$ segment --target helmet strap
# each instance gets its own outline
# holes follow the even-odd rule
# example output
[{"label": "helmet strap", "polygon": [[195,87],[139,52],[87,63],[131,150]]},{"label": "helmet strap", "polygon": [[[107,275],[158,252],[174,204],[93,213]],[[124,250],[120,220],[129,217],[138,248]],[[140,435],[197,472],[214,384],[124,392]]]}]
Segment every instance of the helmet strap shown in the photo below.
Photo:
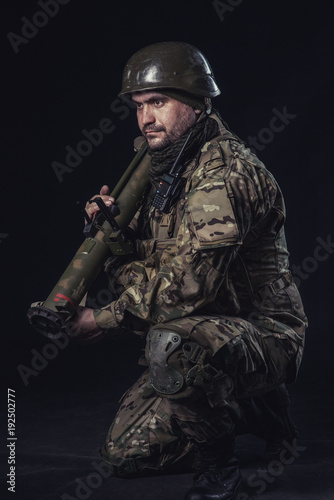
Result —
[{"label": "helmet strap", "polygon": [[212,111],[212,102],[210,98],[205,97],[204,99],[205,107],[205,111],[207,115],[210,115]]}]

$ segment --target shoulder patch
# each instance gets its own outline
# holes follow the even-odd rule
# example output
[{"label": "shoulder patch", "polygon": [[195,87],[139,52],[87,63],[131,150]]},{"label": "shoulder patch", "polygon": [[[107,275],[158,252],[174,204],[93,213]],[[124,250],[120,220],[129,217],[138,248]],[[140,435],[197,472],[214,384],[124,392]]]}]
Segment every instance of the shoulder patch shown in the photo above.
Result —
[{"label": "shoulder patch", "polygon": [[199,249],[206,249],[232,245],[241,244],[240,234],[231,201],[231,193],[228,182],[223,179],[213,178],[207,178],[188,194],[188,200],[189,222],[191,232],[195,237],[194,248]]}]

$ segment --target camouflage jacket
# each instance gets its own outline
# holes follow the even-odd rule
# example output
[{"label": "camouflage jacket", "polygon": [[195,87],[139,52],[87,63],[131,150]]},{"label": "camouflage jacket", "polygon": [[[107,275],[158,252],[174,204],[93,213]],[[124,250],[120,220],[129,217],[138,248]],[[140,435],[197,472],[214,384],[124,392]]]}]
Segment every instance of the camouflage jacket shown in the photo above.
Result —
[{"label": "camouflage jacket", "polygon": [[[183,174],[186,180],[184,192],[170,214],[164,215],[157,209],[151,208],[150,216],[153,239],[137,242],[138,252],[136,259],[111,270],[110,275],[118,295],[117,299],[105,307],[94,311],[96,322],[101,328],[106,329],[122,326],[146,332],[151,325],[166,322],[193,315],[225,315],[242,317],[279,334],[287,331],[301,344],[307,322],[298,291],[288,270],[288,253],[284,234],[285,208],[281,191],[273,176],[256,156],[235,136],[224,128],[215,115],[220,127],[220,135],[204,145],[197,167],[194,160],[189,161]],[[135,230],[136,218],[131,225]]]}]

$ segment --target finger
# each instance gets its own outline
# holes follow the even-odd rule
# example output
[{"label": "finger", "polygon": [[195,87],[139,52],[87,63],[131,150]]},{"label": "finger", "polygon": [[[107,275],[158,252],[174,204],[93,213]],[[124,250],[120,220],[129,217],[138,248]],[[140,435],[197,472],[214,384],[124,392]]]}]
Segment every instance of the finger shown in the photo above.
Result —
[{"label": "finger", "polygon": [[85,208],[86,212],[91,219],[92,215],[100,210],[96,203],[94,203],[90,204],[88,201]]},{"label": "finger", "polygon": [[104,202],[105,204],[108,201],[114,202],[115,200],[114,198],[108,195],[104,195],[98,194],[93,196],[92,196],[89,201],[88,204],[92,202],[96,197],[101,198]]},{"label": "finger", "polygon": [[100,195],[109,195],[110,190],[108,185],[103,185],[100,190]]},{"label": "finger", "polygon": [[86,208],[89,207],[94,207],[94,210],[97,206],[98,207],[97,203],[93,203],[93,200],[96,198],[101,198],[103,202],[107,205],[111,205],[115,200],[114,198],[107,195],[94,195],[94,196],[90,198],[90,199],[86,204]]},{"label": "finger", "polygon": [[115,199],[112,197],[104,195],[101,195],[101,198],[106,205],[109,206],[114,203]]},{"label": "finger", "polygon": [[88,205],[86,210],[89,215],[91,216],[95,213],[99,211],[101,211],[100,210],[99,206],[95,203],[92,203]]},{"label": "finger", "polygon": [[[100,208],[97,203],[91,203],[87,202],[85,209],[89,217],[92,218],[93,215],[100,211]],[[111,206],[114,202],[115,201],[113,197],[103,196],[101,196],[101,198],[104,202],[107,207]]]},{"label": "finger", "polygon": [[[109,206],[113,204],[115,200],[114,199],[113,197],[105,196],[100,196],[101,200],[103,201],[106,206]],[[93,212],[97,211],[100,209],[97,203],[90,203],[91,207],[93,210]]]}]

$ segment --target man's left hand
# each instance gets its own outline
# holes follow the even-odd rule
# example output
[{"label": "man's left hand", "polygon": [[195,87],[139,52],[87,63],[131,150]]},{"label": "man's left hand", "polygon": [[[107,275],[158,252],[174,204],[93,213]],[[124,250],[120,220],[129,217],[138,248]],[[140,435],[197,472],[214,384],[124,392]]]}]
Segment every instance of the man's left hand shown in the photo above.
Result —
[{"label": "man's left hand", "polygon": [[81,343],[93,343],[99,341],[104,335],[104,331],[96,324],[95,319],[93,313],[94,309],[79,306],[77,309],[75,318],[71,325],[72,335],[74,339]]}]

